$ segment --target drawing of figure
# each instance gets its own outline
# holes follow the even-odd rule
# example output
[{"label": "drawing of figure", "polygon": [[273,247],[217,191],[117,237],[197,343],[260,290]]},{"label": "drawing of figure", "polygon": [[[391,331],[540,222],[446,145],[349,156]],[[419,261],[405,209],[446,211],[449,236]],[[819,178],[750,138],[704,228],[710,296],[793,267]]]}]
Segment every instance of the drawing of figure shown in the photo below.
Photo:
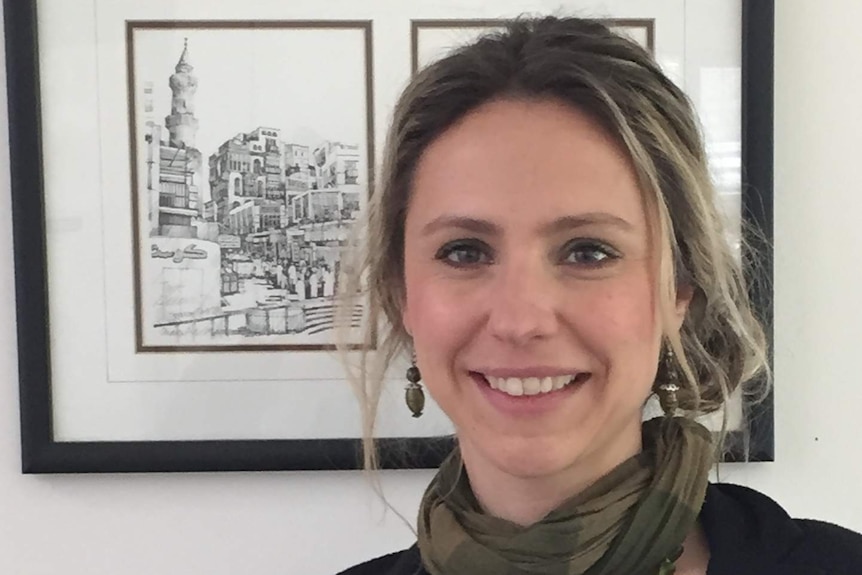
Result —
[{"label": "drawing of figure", "polygon": [[293,290],[296,284],[297,278],[297,270],[293,262],[294,261],[290,261],[287,274],[288,275],[289,287],[290,290]]},{"label": "drawing of figure", "polygon": [[333,297],[334,295],[335,275],[333,271],[329,266],[324,266],[323,283],[323,297]]},{"label": "drawing of figure", "polygon": [[284,267],[280,262],[277,267],[276,277],[277,285],[278,289],[287,289],[287,277],[284,272]]},{"label": "drawing of figure", "polygon": [[296,293],[300,301],[304,301],[306,299],[305,282],[304,277],[299,275],[295,284],[296,288]]},{"label": "drawing of figure", "polygon": [[313,299],[318,297],[319,287],[319,280],[318,269],[315,267],[314,269],[313,267],[309,276],[309,297]]}]

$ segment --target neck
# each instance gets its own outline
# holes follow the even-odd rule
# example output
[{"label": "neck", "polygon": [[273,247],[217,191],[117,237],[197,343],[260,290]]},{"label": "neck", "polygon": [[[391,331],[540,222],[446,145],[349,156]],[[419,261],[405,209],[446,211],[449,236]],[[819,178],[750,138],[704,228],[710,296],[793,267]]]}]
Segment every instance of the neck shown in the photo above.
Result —
[{"label": "neck", "polygon": [[469,477],[472,491],[486,513],[522,526],[528,526],[538,522],[564,502],[580,493],[626,460],[640,452],[642,448],[640,428],[626,441],[619,441],[613,449],[601,448],[584,455],[574,464],[547,474],[531,475],[511,473],[486,457],[470,443],[462,441],[460,445],[463,461]]}]

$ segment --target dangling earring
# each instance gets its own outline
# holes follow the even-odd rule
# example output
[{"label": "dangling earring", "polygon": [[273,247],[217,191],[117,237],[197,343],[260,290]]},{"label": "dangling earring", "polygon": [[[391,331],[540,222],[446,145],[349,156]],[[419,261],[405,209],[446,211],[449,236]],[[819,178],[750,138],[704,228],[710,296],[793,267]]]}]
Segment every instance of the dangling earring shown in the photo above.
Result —
[{"label": "dangling earring", "polygon": [[660,404],[666,417],[674,417],[678,408],[678,400],[677,393],[680,389],[678,382],[678,378],[674,354],[671,348],[667,347],[663,355],[662,364],[662,372],[659,377],[664,381],[656,389]]},{"label": "dangling earring", "polygon": [[423,389],[419,383],[421,379],[421,374],[416,364],[415,351],[412,356],[411,365],[406,372],[406,378],[409,382],[405,389],[405,402],[412,413],[414,418],[418,418],[422,415],[425,403],[425,397]]}]

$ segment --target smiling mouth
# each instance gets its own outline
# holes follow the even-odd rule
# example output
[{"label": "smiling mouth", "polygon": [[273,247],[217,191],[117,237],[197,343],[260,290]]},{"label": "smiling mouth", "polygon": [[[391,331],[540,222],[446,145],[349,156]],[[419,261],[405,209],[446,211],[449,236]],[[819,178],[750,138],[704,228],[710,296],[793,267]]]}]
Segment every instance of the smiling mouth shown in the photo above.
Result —
[{"label": "smiling mouth", "polygon": [[517,378],[518,377],[498,377],[490,376],[480,373],[474,373],[480,378],[491,388],[513,397],[543,395],[558,391],[573,384],[581,384],[591,377],[590,373],[584,372],[579,374],[554,376]]}]

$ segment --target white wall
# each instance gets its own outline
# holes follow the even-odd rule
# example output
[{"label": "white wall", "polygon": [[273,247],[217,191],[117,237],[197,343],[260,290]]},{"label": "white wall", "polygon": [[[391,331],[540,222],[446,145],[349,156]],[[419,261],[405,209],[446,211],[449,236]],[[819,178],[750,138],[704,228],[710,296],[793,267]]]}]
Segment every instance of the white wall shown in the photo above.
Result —
[{"label": "white wall", "polygon": [[[862,530],[862,449],[860,445],[862,310],[862,196],[859,137],[862,130],[862,67],[857,63],[862,50],[862,3],[852,0],[779,0],[777,9],[776,152],[776,295],[777,463],[726,467],[724,479],[749,484],[774,496],[795,515],[819,517]],[[0,150],[0,370],[0,574],[5,575],[212,575],[331,574],[352,562],[410,544],[413,536],[392,514],[381,520],[381,510],[357,473],[286,473],[108,476],[21,476],[20,466],[8,158],[5,142]],[[412,519],[421,493],[430,476],[428,472],[386,473],[386,495]],[[5,110],[5,84],[1,86],[0,109]],[[3,113],[0,134],[7,130]]]}]

